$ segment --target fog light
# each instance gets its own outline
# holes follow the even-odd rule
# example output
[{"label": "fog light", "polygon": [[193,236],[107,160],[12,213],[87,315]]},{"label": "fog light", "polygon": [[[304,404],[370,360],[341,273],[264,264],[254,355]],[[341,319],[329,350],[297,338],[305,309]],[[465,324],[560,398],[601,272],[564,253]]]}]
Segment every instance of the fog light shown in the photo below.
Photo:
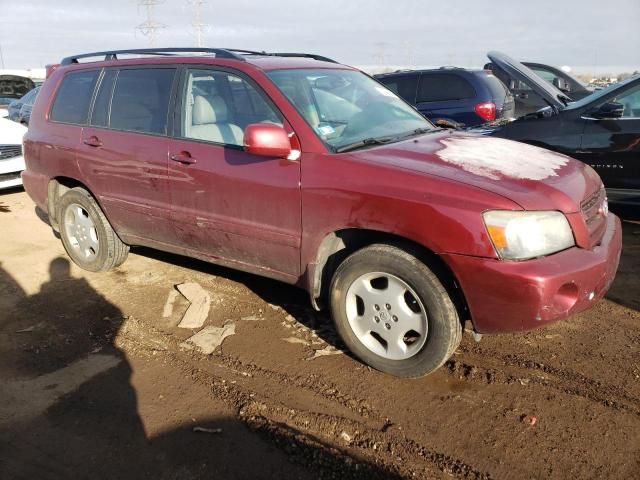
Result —
[{"label": "fog light", "polygon": [[558,313],[566,313],[574,306],[577,301],[579,292],[578,286],[574,283],[566,283],[559,288],[553,299],[553,309]]}]

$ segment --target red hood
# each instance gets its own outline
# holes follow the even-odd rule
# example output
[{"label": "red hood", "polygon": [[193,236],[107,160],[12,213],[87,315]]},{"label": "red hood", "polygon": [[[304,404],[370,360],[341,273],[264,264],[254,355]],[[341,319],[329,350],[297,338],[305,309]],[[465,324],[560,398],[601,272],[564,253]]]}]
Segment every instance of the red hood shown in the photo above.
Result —
[{"label": "red hood", "polygon": [[528,210],[558,210],[568,213],[580,211],[580,201],[601,188],[602,184],[600,178],[592,168],[567,156],[519,142],[489,137],[464,134],[445,131],[425,135],[404,141],[351,153],[353,157],[363,161],[389,165],[416,172],[450,179],[462,183],[475,186],[508,198]]}]

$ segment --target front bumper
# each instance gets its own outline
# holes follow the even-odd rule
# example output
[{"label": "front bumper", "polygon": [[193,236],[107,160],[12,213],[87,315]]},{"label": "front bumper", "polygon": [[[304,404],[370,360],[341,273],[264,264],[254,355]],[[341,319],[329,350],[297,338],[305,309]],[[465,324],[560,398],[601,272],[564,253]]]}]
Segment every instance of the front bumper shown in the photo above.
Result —
[{"label": "front bumper", "polygon": [[601,244],[590,250],[575,247],[543,258],[519,262],[446,254],[445,259],[457,277],[466,299],[475,329],[481,333],[494,333],[518,331],[533,329],[588,309],[604,296],[613,281],[618,267],[622,245],[621,223],[615,215],[609,214],[605,231]]},{"label": "front bumper", "polygon": [[25,162],[23,156],[22,155],[14,157],[0,160],[0,190],[3,189],[12,187],[22,185],[21,173],[25,168]]}]

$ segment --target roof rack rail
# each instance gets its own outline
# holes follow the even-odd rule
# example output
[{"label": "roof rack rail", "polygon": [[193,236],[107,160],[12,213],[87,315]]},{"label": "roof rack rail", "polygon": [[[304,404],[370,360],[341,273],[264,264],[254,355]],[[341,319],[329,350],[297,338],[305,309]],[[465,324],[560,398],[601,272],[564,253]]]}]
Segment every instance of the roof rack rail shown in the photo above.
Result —
[{"label": "roof rack rail", "polygon": [[319,61],[323,61],[333,63],[338,63],[338,62],[330,58],[320,55],[303,53],[281,52],[276,53],[270,53],[266,55],[282,57],[294,57],[309,58],[314,59]]},{"label": "roof rack rail", "polygon": [[313,59],[333,63],[339,63],[334,60],[325,56],[314,54],[303,53],[289,52],[277,52],[255,51],[240,49],[225,49],[231,52],[238,53],[242,53],[250,55],[262,55],[266,56],[289,57],[309,58]]},{"label": "roof rack rail", "polygon": [[61,65],[66,65],[78,63],[78,59],[103,56],[105,61],[117,59],[117,55],[128,54],[151,55],[162,55],[192,52],[195,53],[213,53],[219,58],[224,58],[245,61],[243,57],[237,53],[242,52],[256,54],[261,54],[263,53],[240,50],[233,51],[229,49],[217,48],[181,48],[172,47],[168,48],[156,48],[134,49],[116,50],[96,52],[82,54],[66,57],[61,60]]},{"label": "roof rack rail", "polygon": [[292,57],[311,58],[316,60],[334,63],[339,63],[334,60],[324,56],[314,54],[277,52],[275,53],[254,51],[241,49],[215,48],[204,48],[198,47],[194,48],[174,47],[168,48],[153,48],[137,49],[115,50],[87,53],[75,55],[63,58],[60,63],[62,65],[77,64],[79,59],[103,56],[105,61],[116,60],[119,55],[131,54],[144,55],[156,55],[161,56],[178,54],[183,53],[213,53],[217,58],[222,58],[246,61],[243,55],[256,55],[286,57]]}]

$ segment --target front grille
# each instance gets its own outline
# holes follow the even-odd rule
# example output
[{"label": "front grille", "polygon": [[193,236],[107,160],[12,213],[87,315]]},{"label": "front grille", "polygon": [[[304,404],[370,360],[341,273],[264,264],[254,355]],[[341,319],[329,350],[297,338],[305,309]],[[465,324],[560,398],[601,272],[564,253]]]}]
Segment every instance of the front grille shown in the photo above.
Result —
[{"label": "front grille", "polygon": [[589,233],[591,246],[595,246],[601,241],[606,225],[606,218],[607,210],[605,206],[606,194],[604,188],[602,188],[583,200],[580,205],[582,214]]},{"label": "front grille", "polygon": [[20,156],[22,153],[22,145],[0,145],[0,160]]}]

